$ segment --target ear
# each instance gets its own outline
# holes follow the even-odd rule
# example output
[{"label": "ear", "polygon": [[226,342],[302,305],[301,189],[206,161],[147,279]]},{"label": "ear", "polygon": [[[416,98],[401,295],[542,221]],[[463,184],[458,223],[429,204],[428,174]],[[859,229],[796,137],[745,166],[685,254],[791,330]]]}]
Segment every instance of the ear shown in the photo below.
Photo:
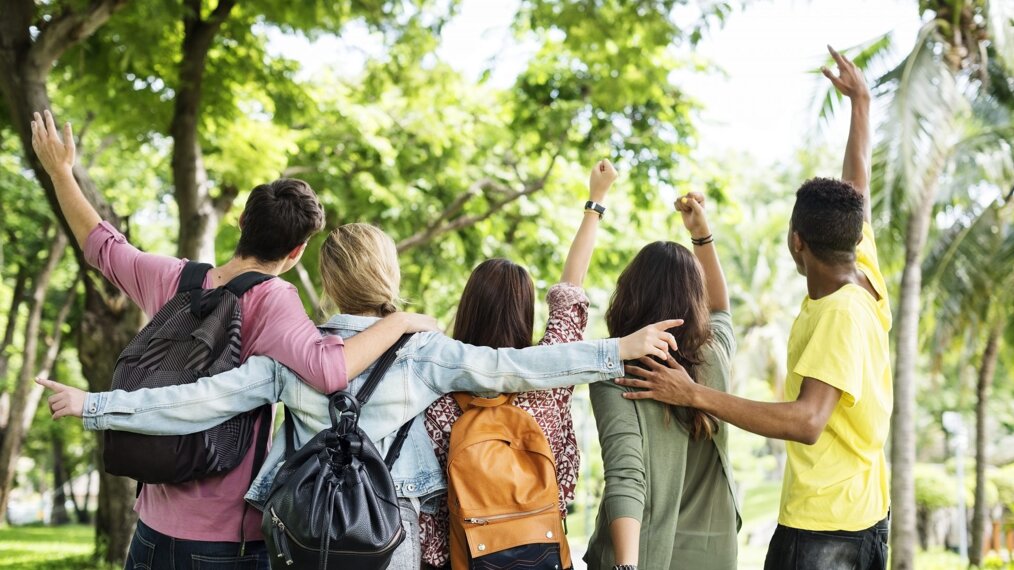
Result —
[{"label": "ear", "polygon": [[802,252],[806,247],[805,241],[801,238],[797,231],[793,230],[790,237],[792,250],[797,253]]},{"label": "ear", "polygon": [[287,258],[294,260],[299,258],[303,253],[309,242],[305,242],[295,248],[288,254]]},{"label": "ear", "polygon": [[245,213],[241,213],[238,222],[239,227],[241,231],[242,231],[244,224],[244,217]]}]

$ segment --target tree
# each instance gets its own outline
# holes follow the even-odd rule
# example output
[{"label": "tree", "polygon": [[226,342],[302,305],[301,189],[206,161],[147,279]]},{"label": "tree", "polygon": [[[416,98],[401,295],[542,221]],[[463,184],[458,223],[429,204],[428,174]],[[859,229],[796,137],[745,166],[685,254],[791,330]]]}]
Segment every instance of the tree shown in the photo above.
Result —
[{"label": "tree", "polygon": [[[60,212],[51,181],[31,150],[30,120],[32,112],[51,107],[47,84],[54,63],[69,50],[90,36],[108,21],[111,16],[125,4],[125,0],[97,0],[80,9],[76,4],[52,3],[38,6],[33,0],[13,0],[5,4],[4,15],[0,20],[0,84],[9,123],[20,139],[27,161],[43,188],[46,199],[65,233],[70,231]],[[135,332],[139,321],[139,313],[120,292],[84,263],[82,251],[75,244],[75,253],[84,276],[84,311],[78,337],[79,354],[91,390],[108,389],[118,347],[125,345]],[[102,474],[100,485],[96,535],[97,549],[104,559],[114,563],[120,563],[125,555],[134,519],[130,481]],[[78,164],[73,172],[85,195],[104,218],[116,226],[121,220],[97,190],[85,168]]]}]

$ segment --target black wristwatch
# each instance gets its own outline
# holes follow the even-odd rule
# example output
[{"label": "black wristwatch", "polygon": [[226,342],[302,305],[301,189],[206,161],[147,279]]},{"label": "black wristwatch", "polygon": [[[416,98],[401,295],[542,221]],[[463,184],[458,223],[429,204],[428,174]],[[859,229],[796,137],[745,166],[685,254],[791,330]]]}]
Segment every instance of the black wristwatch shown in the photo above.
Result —
[{"label": "black wristwatch", "polygon": [[594,201],[590,200],[586,202],[584,207],[585,211],[591,211],[596,213],[601,218],[602,218],[606,210],[605,206]]},{"label": "black wristwatch", "polygon": [[611,570],[637,570],[637,566],[628,564],[626,565],[614,565]]}]

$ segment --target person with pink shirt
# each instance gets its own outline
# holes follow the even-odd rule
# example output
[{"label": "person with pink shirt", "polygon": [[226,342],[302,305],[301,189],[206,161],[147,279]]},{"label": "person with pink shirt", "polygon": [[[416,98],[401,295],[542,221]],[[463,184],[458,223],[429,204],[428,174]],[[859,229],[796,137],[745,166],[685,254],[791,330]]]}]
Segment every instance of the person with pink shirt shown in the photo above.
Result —
[{"label": "person with pink shirt", "polygon": [[[323,336],[305,312],[296,288],[282,279],[270,279],[252,288],[240,298],[242,348],[241,361],[253,355],[270,356],[291,369],[318,392],[329,393],[346,388],[349,378],[359,375],[404,333],[436,329],[435,320],[424,315],[396,312],[346,342],[339,336]],[[239,466],[225,475],[174,485],[144,484],[135,504],[139,525],[164,536],[172,547],[157,553],[151,569],[189,567],[196,562],[229,563],[231,568],[268,568],[268,562],[258,517],[244,517],[244,498],[253,472],[253,445]],[[186,259],[143,253],[100,216],[84,196],[73,175],[75,146],[69,122],[64,125],[62,139],[48,110],[32,120],[33,148],[54,185],[60,208],[87,261],[131,298],[150,318],[175,294]],[[315,193],[305,181],[284,178],[253,188],[240,219],[241,236],[232,259],[207,273],[204,288],[220,287],[247,270],[277,276],[289,270],[300,260],[309,238],[323,228],[324,214]],[[271,428],[256,425],[255,430]]]}]

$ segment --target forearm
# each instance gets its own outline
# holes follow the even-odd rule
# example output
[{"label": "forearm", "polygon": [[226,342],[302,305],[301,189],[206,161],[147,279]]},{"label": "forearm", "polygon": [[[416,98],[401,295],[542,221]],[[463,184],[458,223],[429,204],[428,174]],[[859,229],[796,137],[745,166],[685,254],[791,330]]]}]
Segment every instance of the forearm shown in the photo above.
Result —
[{"label": "forearm", "polygon": [[692,406],[747,431],[770,438],[786,440],[807,444],[814,443],[822,430],[824,425],[817,425],[814,416],[799,400],[788,402],[762,402],[746,399],[699,385],[695,386]]},{"label": "forearm", "polygon": [[121,390],[89,394],[85,402],[82,416],[85,428],[91,430],[110,429],[155,435],[172,435],[194,433],[213,427],[234,416],[257,408],[262,405],[277,402],[279,398],[279,387],[275,379],[274,366],[269,359],[264,359],[263,366],[245,366],[213,377],[201,378],[195,383],[128,392]]},{"label": "forearm", "polygon": [[597,231],[600,220],[598,213],[590,211],[585,211],[581,224],[574,238],[564,265],[561,281],[581,286],[586,276],[594,249]]},{"label": "forearm", "polygon": [[348,378],[354,378],[364,371],[377,360],[406,333],[407,327],[404,319],[398,313],[379,320],[364,331],[345,340],[345,362]]},{"label": "forearm", "polygon": [[613,520],[610,524],[610,534],[614,552],[614,564],[619,565],[638,565],[640,528],[641,524],[639,520],[627,517],[622,517]]},{"label": "forearm", "polygon": [[709,311],[728,311],[730,307],[726,281],[718,256],[714,242],[701,245],[694,245],[694,253],[701,265],[703,271],[706,289],[708,297]]},{"label": "forearm", "polygon": [[88,202],[73,175],[73,170],[69,166],[50,173],[59,205],[64,216],[79,246],[83,249],[91,231],[101,222],[101,218],[92,205]]},{"label": "forearm", "polygon": [[855,97],[851,101],[851,119],[842,172],[842,179],[851,183],[862,194],[864,203],[864,217],[868,222],[871,218],[871,206],[869,185],[871,145],[869,113],[870,101],[868,95]]}]

